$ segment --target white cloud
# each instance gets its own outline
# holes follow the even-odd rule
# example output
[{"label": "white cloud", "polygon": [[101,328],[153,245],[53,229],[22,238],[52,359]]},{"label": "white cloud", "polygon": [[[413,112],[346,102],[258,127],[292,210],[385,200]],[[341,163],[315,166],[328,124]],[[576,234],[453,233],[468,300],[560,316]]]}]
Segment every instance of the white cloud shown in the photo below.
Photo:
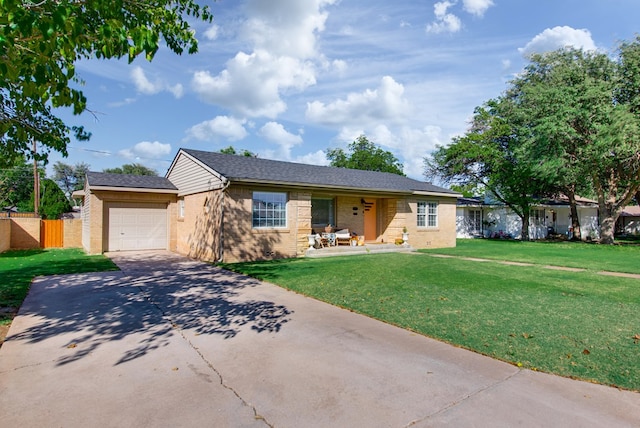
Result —
[{"label": "white cloud", "polygon": [[265,50],[258,50],[251,54],[240,52],[231,60],[227,64],[227,68],[216,76],[212,76],[208,71],[199,71],[195,73],[192,82],[193,89],[204,101],[230,109],[246,116],[264,116],[273,118],[286,110],[286,104],[280,97],[280,91],[300,91],[311,85],[315,84],[315,70],[313,64],[290,57],[275,57]]},{"label": "white cloud", "polygon": [[134,98],[128,97],[121,101],[113,102],[107,104],[109,108],[110,107],[114,108],[121,107],[127,105],[134,104],[132,103],[136,102],[136,98]]},{"label": "white cloud", "polygon": [[262,0],[249,0],[247,8],[249,16],[242,31],[244,38],[252,43],[255,49],[262,49],[268,51],[275,56],[289,56],[302,59],[312,58],[317,55],[316,42],[316,34],[324,30],[328,14],[324,8],[333,4],[337,0],[273,0],[266,2]]},{"label": "white cloud", "polygon": [[382,78],[379,88],[372,90],[367,89],[363,92],[349,94],[346,99],[339,99],[327,105],[317,100],[307,104],[306,118],[315,122],[326,125],[353,126],[361,126],[382,121],[391,122],[402,122],[410,109],[409,103],[404,97],[404,87],[388,75]]},{"label": "white cloud", "polygon": [[300,156],[296,157],[294,161],[300,163],[314,165],[323,166],[327,166],[331,163],[326,157],[326,153],[322,150],[318,150],[318,151],[310,153]]},{"label": "white cloud", "polygon": [[456,4],[456,2],[445,1],[434,3],[434,12],[436,20],[430,24],[428,24],[426,28],[427,32],[439,34],[438,33],[448,32],[453,33],[460,31],[462,25],[461,21],[455,14],[448,13],[448,9]]},{"label": "white cloud", "polygon": [[279,145],[279,150],[277,154],[273,154],[269,157],[277,157],[280,159],[290,159],[291,150],[294,146],[302,144],[303,140],[301,135],[296,135],[286,131],[283,125],[279,123],[271,121],[266,123],[258,132],[258,135],[269,141]]},{"label": "white cloud", "polygon": [[[338,0],[275,0],[267,2],[263,0],[248,0],[245,9],[247,16],[239,31],[240,40],[250,45],[250,50],[238,53],[226,63],[225,69],[216,74],[203,70],[194,73],[192,83],[194,89],[204,101],[229,109],[244,116],[274,118],[286,111],[287,106],[282,97],[283,93],[299,92],[316,83],[316,74],[318,66],[326,59],[317,51],[317,35],[324,30],[328,14],[326,8]],[[343,64],[335,64],[338,72]]]},{"label": "white cloud", "polygon": [[214,141],[220,139],[224,139],[228,141],[237,141],[245,138],[248,134],[244,126],[247,122],[246,119],[238,119],[226,116],[217,116],[214,119],[197,124],[187,130],[188,139],[193,138],[202,141]]},{"label": "white cloud", "polygon": [[482,17],[488,8],[494,5],[493,0],[463,0],[463,7],[465,11],[469,13],[477,16]]},{"label": "white cloud", "polygon": [[[430,33],[456,33],[462,29],[462,20],[455,14],[448,11],[458,4],[458,0],[443,0],[434,4],[434,10],[435,20],[426,26],[426,31]],[[482,18],[487,10],[494,5],[493,0],[462,0],[462,7],[465,12]]]},{"label": "white cloud", "polygon": [[204,32],[204,37],[209,40],[215,40],[218,38],[219,30],[220,30],[219,26],[214,24],[210,27]]},{"label": "white cloud", "polygon": [[171,92],[175,98],[181,98],[183,95],[183,88],[181,84],[178,84],[171,86],[159,79],[158,79],[153,82],[147,78],[145,72],[140,66],[135,66],[131,72],[131,77],[135,86],[137,91],[146,95],[153,95],[165,91]]},{"label": "white cloud", "polygon": [[570,46],[578,49],[582,49],[586,51],[591,51],[598,50],[592,38],[590,31],[586,29],[577,29],[567,26],[557,26],[553,28],[548,28],[536,36],[522,48],[517,49],[523,56],[527,57],[535,53],[543,53]]},{"label": "white cloud", "polygon": [[170,155],[171,151],[171,144],[163,144],[157,141],[149,142],[144,141],[137,144],[131,148],[121,150],[117,153],[123,157],[134,160],[145,159],[161,159]]}]

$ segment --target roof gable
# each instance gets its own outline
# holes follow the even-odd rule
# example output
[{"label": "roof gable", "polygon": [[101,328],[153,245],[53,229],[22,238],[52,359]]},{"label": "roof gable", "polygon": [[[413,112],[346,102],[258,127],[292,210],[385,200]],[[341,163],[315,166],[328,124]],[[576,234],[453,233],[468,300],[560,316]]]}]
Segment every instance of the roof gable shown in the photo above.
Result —
[{"label": "roof gable", "polygon": [[251,157],[232,155],[188,149],[180,149],[201,162],[212,170],[217,172],[230,181],[272,184],[281,184],[310,187],[322,187],[326,188],[411,193],[434,193],[446,195],[457,196],[457,192],[427,183],[390,173],[349,169],[294,163]]}]

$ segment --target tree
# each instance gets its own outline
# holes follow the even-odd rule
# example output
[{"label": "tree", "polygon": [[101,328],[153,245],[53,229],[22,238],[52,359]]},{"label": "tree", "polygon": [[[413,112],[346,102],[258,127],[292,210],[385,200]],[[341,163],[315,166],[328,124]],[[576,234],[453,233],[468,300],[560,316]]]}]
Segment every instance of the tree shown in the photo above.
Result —
[{"label": "tree", "polygon": [[514,99],[522,123],[526,124],[526,148],[531,158],[537,160],[534,166],[537,175],[550,183],[553,192],[565,194],[569,201],[572,219],[573,239],[580,240],[581,236],[576,194],[588,192],[593,188],[590,177],[594,163],[599,163],[599,158],[587,158],[588,148],[596,142],[602,129],[609,123],[613,108],[612,99],[614,86],[615,64],[605,53],[586,52],[571,48],[565,48],[553,52],[533,55],[523,73],[512,81],[506,96]]},{"label": "tree", "polygon": [[246,157],[258,157],[258,155],[246,149],[241,149],[243,150],[237,151],[233,146],[229,145],[231,146],[222,149],[218,152],[223,154],[238,155]]},{"label": "tree", "polygon": [[[473,127],[464,137],[455,139],[450,147],[440,148],[427,161],[427,172],[462,184],[476,182],[483,183],[523,219],[523,237],[527,218],[526,200],[562,192],[570,198],[575,238],[580,236],[575,194],[584,191],[596,194],[599,206],[601,243],[614,244],[615,224],[621,212],[640,192],[640,37],[632,42],[621,43],[617,60],[601,53],[588,53],[573,49],[563,49],[541,55],[534,55],[523,73],[513,80],[504,95],[476,110]],[[501,152],[504,162],[493,156]]]},{"label": "tree", "polygon": [[[87,110],[87,100],[78,86],[82,83],[75,73],[75,64],[78,60],[91,58],[106,59],[127,57],[130,63],[143,52],[147,60],[152,60],[162,41],[176,54],[196,52],[198,47],[194,32],[190,27],[188,19],[194,18],[209,22],[213,19],[208,6],[201,6],[194,0],[159,0],[154,2],[126,0],[114,2],[98,0],[68,0],[46,1],[5,0],[0,2],[0,136],[0,159],[14,161],[19,154],[45,160],[52,149],[66,156],[71,134],[82,141],[90,136],[82,127],[70,127],[54,114],[53,107],[71,107],[74,114],[80,114]],[[42,150],[35,154],[31,148],[34,140],[39,142]]]},{"label": "tree", "polygon": [[364,170],[383,172],[387,172],[404,176],[403,169],[403,165],[391,152],[383,150],[374,143],[369,141],[366,136],[360,135],[357,139],[348,146],[348,154],[342,149],[328,149],[326,154],[331,166],[344,168]]},{"label": "tree", "polygon": [[47,219],[58,219],[63,214],[71,211],[71,206],[65,194],[57,184],[52,179],[43,179],[41,182],[41,186],[42,196],[40,202],[39,212],[42,218]]},{"label": "tree", "polygon": [[90,168],[88,164],[82,162],[74,164],[73,166],[59,161],[57,161],[53,166],[54,173],[52,179],[55,181],[65,194],[70,201],[71,201],[73,192],[83,188],[85,177]]},{"label": "tree", "polygon": [[450,146],[439,146],[432,155],[425,158],[425,175],[428,180],[438,178],[446,182],[464,186],[480,186],[490,191],[493,196],[513,210],[521,218],[521,240],[529,240],[529,221],[531,206],[539,195],[547,191],[547,183],[535,176],[534,163],[523,148],[523,140],[518,130],[518,121],[515,117],[513,100],[505,97],[486,102],[485,106],[476,108],[471,127],[464,136],[454,138]]},{"label": "tree", "polygon": [[[29,207],[29,201],[32,196],[34,188],[33,165],[26,164],[26,160],[22,159],[9,168],[0,169],[0,206],[3,208],[9,206],[15,206],[24,210],[25,206]],[[30,204],[32,211],[33,205],[33,200]]]},{"label": "tree", "polygon": [[102,170],[106,173],[123,174],[139,175],[154,176],[159,176],[156,170],[147,167],[141,164],[137,163],[131,164],[125,164],[121,167],[109,168]]}]

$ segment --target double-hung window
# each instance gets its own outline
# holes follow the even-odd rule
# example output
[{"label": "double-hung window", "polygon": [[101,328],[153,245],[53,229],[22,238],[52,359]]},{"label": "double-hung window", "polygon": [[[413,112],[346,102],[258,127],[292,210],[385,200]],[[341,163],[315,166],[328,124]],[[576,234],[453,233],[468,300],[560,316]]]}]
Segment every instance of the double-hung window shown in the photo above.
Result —
[{"label": "double-hung window", "polygon": [[252,224],[253,228],[283,228],[287,226],[286,222],[287,214],[286,210],[287,200],[287,194],[280,192],[265,192],[257,191],[253,192],[252,213]]},{"label": "double-hung window", "polygon": [[421,201],[417,203],[417,227],[438,227],[438,206],[437,202],[423,202]]},{"label": "double-hung window", "polygon": [[545,213],[544,209],[539,209],[535,208],[530,210],[530,223],[535,226],[543,226],[545,223]]}]

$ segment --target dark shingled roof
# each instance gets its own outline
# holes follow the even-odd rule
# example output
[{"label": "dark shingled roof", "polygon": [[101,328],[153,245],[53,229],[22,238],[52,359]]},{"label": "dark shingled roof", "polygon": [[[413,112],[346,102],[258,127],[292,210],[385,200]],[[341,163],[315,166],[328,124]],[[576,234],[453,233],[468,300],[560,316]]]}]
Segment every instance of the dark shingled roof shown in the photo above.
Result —
[{"label": "dark shingled roof", "polygon": [[181,149],[231,181],[262,183],[276,183],[307,186],[399,192],[425,192],[442,193],[456,195],[454,191],[427,183],[390,173],[311,165],[226,154],[188,149]]},{"label": "dark shingled roof", "polygon": [[117,174],[97,172],[87,172],[86,177],[90,186],[95,187],[110,187],[133,188],[148,189],[171,190],[178,190],[166,177],[133,175],[127,174]]}]

